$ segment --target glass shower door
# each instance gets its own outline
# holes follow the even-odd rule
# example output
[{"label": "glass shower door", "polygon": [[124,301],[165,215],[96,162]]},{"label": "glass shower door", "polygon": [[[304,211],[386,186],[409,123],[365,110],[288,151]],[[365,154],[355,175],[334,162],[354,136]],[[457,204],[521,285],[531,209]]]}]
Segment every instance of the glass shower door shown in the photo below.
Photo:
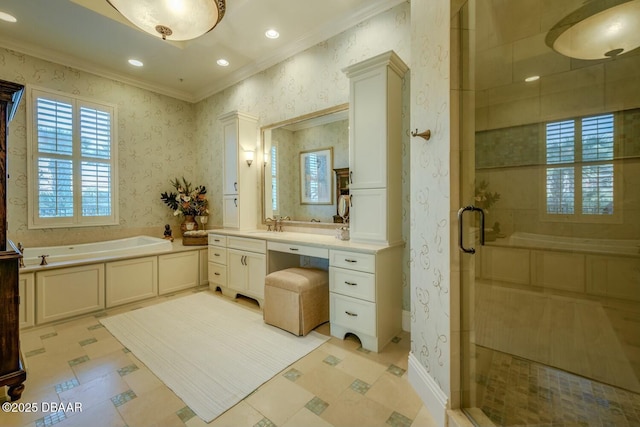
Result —
[{"label": "glass shower door", "polygon": [[[640,67],[640,52],[616,51],[615,44],[598,58],[584,58],[575,50],[564,50],[557,42],[564,26],[623,5],[622,18],[636,13],[638,1],[468,1],[459,13],[462,71],[461,165],[461,206],[471,205],[484,210],[484,228],[472,215],[464,214],[464,245],[475,247],[476,254],[461,253],[462,292],[462,406],[478,425],[516,426],[563,425],[640,425],[640,219],[640,84],[636,76]],[[616,26],[596,30],[596,37],[603,38],[608,30]],[[484,246],[478,242],[483,228],[486,241]],[[600,46],[599,39],[590,44]]]}]

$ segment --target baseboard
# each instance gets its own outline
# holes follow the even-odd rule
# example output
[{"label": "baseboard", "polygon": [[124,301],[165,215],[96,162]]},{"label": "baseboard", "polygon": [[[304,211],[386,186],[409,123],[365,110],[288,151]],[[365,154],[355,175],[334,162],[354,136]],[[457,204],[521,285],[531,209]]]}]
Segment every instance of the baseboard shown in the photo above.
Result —
[{"label": "baseboard", "polygon": [[402,330],[408,332],[412,331],[411,330],[411,316],[410,311],[403,310],[402,315]]},{"label": "baseboard", "polygon": [[411,351],[408,360],[408,378],[410,383],[416,391],[438,426],[447,426],[447,412],[448,400],[447,396],[429,374],[424,367],[414,355]]}]

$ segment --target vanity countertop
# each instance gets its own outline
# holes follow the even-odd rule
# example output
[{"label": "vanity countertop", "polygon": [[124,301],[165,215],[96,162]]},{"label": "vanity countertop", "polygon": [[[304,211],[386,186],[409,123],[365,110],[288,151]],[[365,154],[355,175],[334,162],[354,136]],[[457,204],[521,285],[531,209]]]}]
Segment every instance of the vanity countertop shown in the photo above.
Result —
[{"label": "vanity countertop", "polygon": [[249,230],[245,231],[225,229],[209,229],[208,233],[247,238],[260,239],[268,241],[296,244],[301,244],[329,249],[348,250],[359,252],[375,253],[396,247],[404,245],[404,241],[389,245],[381,244],[358,243],[348,240],[339,240],[333,235],[296,232],[285,231],[279,232],[260,230]]}]

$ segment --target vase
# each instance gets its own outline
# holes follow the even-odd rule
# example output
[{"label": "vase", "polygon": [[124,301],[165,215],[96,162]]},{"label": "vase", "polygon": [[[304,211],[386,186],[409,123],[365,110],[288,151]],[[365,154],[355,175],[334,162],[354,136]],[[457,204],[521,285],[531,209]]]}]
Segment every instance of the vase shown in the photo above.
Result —
[{"label": "vase", "polygon": [[181,233],[183,234],[187,231],[198,230],[198,225],[196,221],[195,222],[195,217],[191,215],[185,215],[183,221],[180,226]]}]

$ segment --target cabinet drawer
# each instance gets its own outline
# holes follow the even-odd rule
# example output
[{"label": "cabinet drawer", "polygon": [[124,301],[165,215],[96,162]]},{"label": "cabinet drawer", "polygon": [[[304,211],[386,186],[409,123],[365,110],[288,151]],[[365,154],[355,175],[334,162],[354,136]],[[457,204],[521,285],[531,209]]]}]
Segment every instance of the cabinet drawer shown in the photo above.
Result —
[{"label": "cabinet drawer", "polygon": [[220,286],[227,287],[227,281],[226,266],[211,262],[208,262],[208,278],[209,282]]},{"label": "cabinet drawer", "polygon": [[329,271],[330,279],[330,290],[340,294],[375,302],[375,276],[374,274],[339,268],[334,267],[330,267]]},{"label": "cabinet drawer", "polygon": [[227,265],[227,249],[225,248],[214,246],[209,246],[208,251],[208,261],[220,264]]},{"label": "cabinet drawer", "polygon": [[223,235],[210,233],[208,236],[208,244],[211,245],[227,247],[227,236]]},{"label": "cabinet drawer", "polygon": [[299,255],[315,257],[327,259],[329,255],[328,253],[328,249],[297,244],[286,243],[278,242],[273,242],[269,241],[267,245],[268,250],[289,253],[297,254]]},{"label": "cabinet drawer", "polygon": [[227,236],[227,247],[242,250],[261,253],[266,253],[266,240],[246,238],[231,236]]},{"label": "cabinet drawer", "polygon": [[330,303],[331,311],[330,315],[332,323],[357,332],[361,332],[368,335],[375,336],[376,332],[375,304],[373,303],[332,293],[330,295]]},{"label": "cabinet drawer", "polygon": [[332,266],[367,272],[371,273],[375,273],[375,255],[371,254],[334,250],[330,250],[330,265]]}]

